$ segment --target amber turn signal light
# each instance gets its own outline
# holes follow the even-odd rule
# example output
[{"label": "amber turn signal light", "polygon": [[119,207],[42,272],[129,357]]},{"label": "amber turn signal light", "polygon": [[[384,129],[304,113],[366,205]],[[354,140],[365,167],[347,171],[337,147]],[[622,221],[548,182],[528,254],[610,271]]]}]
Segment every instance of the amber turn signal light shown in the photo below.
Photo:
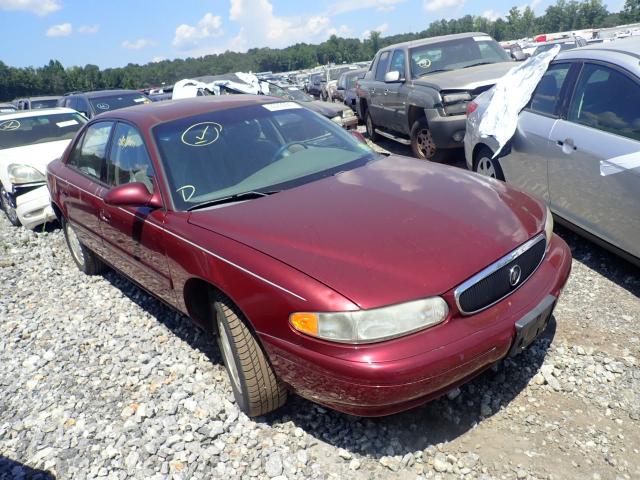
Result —
[{"label": "amber turn signal light", "polygon": [[318,316],[314,313],[301,312],[299,313],[295,313],[290,316],[290,322],[293,327],[297,330],[303,333],[314,336],[318,336]]}]

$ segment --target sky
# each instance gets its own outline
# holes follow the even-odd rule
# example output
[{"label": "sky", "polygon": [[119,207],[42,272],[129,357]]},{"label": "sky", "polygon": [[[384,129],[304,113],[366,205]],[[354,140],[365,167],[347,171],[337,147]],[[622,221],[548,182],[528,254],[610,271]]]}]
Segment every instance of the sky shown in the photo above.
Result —
[{"label": "sky", "polygon": [[[129,63],[144,63],[168,59],[194,57],[231,50],[242,51],[255,47],[282,48],[299,42],[319,43],[334,35],[352,38],[366,38],[372,30],[380,31],[383,36],[423,30],[433,21],[442,18],[456,18],[466,14],[483,15],[493,20],[505,14],[514,5],[523,8],[529,4],[539,16],[553,0],[316,0],[310,1],[286,0],[101,0],[0,0],[0,31],[4,40],[0,50],[0,61],[13,67],[41,66],[56,58],[65,66],[95,64],[102,68],[125,66]],[[624,0],[610,0],[610,10],[618,11]]]}]

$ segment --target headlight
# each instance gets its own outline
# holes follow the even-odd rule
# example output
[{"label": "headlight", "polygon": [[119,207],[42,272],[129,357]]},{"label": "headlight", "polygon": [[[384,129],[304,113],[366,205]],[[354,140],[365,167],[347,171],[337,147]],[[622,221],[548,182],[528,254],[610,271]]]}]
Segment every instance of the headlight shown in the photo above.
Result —
[{"label": "headlight", "polygon": [[342,125],[342,117],[341,115],[337,115],[333,117],[332,116],[331,121],[332,121],[341,125]]},{"label": "headlight", "polygon": [[553,234],[553,231],[554,223],[552,214],[548,206],[547,206],[544,231],[547,241],[547,246],[550,242]]},{"label": "headlight", "polygon": [[438,297],[429,298],[376,309],[325,313],[303,312],[295,313],[290,316],[290,322],[293,328],[303,333],[323,339],[336,342],[357,344],[377,342],[401,336],[439,324],[448,316],[448,305],[442,298]]},{"label": "headlight", "polygon": [[350,108],[348,109],[343,110],[342,115],[343,118],[347,118],[355,116],[354,115],[354,113]]},{"label": "headlight", "polygon": [[12,184],[21,184],[43,182],[46,180],[43,174],[31,166],[19,164],[10,164],[8,168],[9,179]]}]

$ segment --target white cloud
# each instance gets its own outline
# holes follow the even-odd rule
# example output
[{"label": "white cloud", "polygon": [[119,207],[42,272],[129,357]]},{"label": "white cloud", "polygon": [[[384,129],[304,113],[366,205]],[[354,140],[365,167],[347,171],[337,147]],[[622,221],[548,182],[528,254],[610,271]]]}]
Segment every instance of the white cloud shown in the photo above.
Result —
[{"label": "white cloud", "polygon": [[185,24],[181,24],[176,29],[173,44],[176,48],[192,47],[198,45],[200,41],[207,38],[216,37],[223,35],[221,16],[215,16],[211,13],[207,13],[197,22],[196,26]]},{"label": "white cloud", "polygon": [[429,12],[433,12],[448,8],[460,7],[464,2],[466,0],[424,0],[423,5],[424,9]]},{"label": "white cloud", "polygon": [[167,60],[167,58],[163,56],[155,56],[152,58],[152,62],[157,63],[157,62],[161,62],[165,60]]},{"label": "white cloud", "polygon": [[324,40],[330,36],[330,32],[335,32],[328,15],[323,14],[311,16],[289,17],[282,17],[274,14],[272,4],[267,0],[231,0],[230,20],[238,23],[240,27],[238,35],[232,39],[228,47],[229,49],[243,51],[249,48],[266,46],[276,48],[285,47],[300,42],[310,43]]},{"label": "white cloud", "polygon": [[344,1],[338,2],[330,6],[328,10],[328,15],[337,15],[354,11],[374,8],[378,11],[383,12],[389,12],[395,9],[396,4],[404,3],[407,0],[359,0],[355,1]]},{"label": "white cloud", "polygon": [[484,17],[491,21],[495,21],[503,16],[500,12],[493,10],[487,10],[482,13],[482,17]]},{"label": "white cloud", "polygon": [[72,27],[71,23],[62,23],[64,24],[52,25],[46,32],[47,37],[60,37],[69,36],[72,32]]},{"label": "white cloud", "polygon": [[369,38],[372,31],[376,31],[380,33],[381,34],[383,34],[387,31],[389,27],[387,23],[384,23],[371,30],[365,30],[362,34],[362,38],[366,39]]},{"label": "white cloud", "polygon": [[99,25],[95,24],[93,25],[84,25],[80,26],[77,30],[79,33],[86,34],[96,34],[99,30]]},{"label": "white cloud", "polygon": [[122,47],[127,49],[136,50],[143,49],[143,48],[155,45],[154,41],[147,39],[141,38],[133,41],[125,40],[121,45]]},{"label": "white cloud", "polygon": [[335,35],[339,37],[346,37],[350,35],[352,31],[351,28],[346,25],[341,25],[341,26],[337,28],[333,27],[328,29],[327,32],[328,36]]},{"label": "white cloud", "polygon": [[27,11],[41,16],[45,16],[60,9],[61,6],[58,0],[0,0],[0,10],[15,11]]}]

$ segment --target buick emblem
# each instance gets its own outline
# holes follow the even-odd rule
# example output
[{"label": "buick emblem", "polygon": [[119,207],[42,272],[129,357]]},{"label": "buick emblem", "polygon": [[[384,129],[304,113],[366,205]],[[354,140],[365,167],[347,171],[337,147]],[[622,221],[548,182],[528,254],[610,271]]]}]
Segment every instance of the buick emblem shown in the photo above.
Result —
[{"label": "buick emblem", "polygon": [[514,287],[520,282],[521,276],[521,268],[519,265],[515,265],[510,268],[509,273],[509,282],[512,287]]}]

